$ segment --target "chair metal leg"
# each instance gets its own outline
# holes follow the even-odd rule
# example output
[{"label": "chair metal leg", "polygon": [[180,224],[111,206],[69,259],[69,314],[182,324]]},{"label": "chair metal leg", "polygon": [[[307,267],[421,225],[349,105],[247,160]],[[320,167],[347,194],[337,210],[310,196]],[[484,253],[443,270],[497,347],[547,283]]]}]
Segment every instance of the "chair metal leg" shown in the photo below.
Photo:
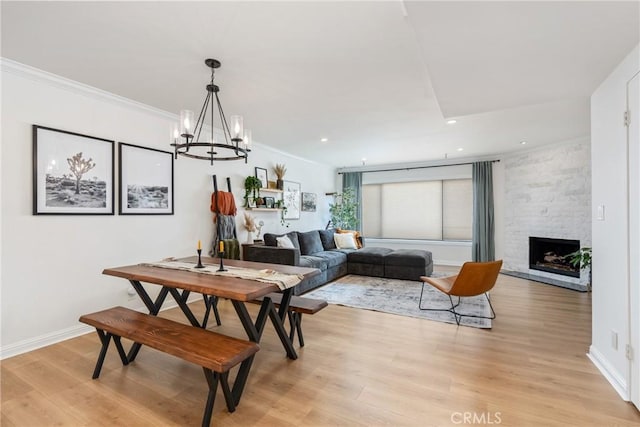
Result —
[{"label": "chair metal leg", "polygon": [[496,315],[491,303],[488,293],[484,293],[489,305],[491,312],[491,316],[481,316],[461,313],[455,310],[460,304],[461,300],[458,296],[458,301],[454,305],[451,295],[447,294],[450,300],[451,306],[450,308],[442,309],[424,308],[422,305],[422,298],[423,296],[425,283],[422,281],[422,286],[420,298],[419,303],[419,309],[426,311],[447,311],[453,314],[457,325],[459,326],[462,317],[469,317],[487,319],[491,320],[496,318]]},{"label": "chair metal leg", "polygon": [[466,314],[460,313],[452,309],[452,314],[453,312],[456,316],[463,317],[468,317],[485,319],[489,319],[491,320],[496,318],[496,315],[491,303],[488,293],[484,293],[485,296],[489,304],[489,305],[491,312],[491,316],[485,316]]}]

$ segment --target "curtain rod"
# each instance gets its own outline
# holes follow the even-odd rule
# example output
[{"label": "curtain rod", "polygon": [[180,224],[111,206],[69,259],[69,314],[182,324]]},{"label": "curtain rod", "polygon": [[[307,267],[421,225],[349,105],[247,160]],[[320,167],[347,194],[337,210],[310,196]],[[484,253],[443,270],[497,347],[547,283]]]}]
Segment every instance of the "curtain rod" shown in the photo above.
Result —
[{"label": "curtain rod", "polygon": [[[354,172],[371,173],[393,171],[400,171],[405,170],[405,171],[417,169],[433,168],[454,166],[465,165],[470,165],[478,162],[466,162],[462,163],[446,164],[441,165],[421,166],[417,166],[401,168],[381,169],[377,170],[373,170],[353,171]],[[500,162],[500,159],[490,160],[491,163]],[[338,172],[339,175],[346,173],[352,173],[350,172]]]}]

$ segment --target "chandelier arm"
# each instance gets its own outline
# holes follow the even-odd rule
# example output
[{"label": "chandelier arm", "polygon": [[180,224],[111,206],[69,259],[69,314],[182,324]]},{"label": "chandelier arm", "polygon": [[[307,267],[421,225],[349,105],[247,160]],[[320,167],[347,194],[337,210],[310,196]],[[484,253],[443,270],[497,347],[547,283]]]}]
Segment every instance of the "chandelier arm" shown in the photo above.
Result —
[{"label": "chandelier arm", "polygon": [[[229,138],[231,137],[231,133],[221,104],[217,92],[215,95],[218,108],[222,123],[224,138],[225,136],[225,141],[227,145],[232,145],[230,144],[229,143]],[[236,154],[238,154],[237,151]]]},{"label": "chandelier arm", "polygon": [[194,131],[195,137],[194,142],[200,141],[200,136],[203,124],[204,124],[204,117],[210,101],[211,93],[207,91],[207,95],[203,104],[203,106],[198,117]]}]

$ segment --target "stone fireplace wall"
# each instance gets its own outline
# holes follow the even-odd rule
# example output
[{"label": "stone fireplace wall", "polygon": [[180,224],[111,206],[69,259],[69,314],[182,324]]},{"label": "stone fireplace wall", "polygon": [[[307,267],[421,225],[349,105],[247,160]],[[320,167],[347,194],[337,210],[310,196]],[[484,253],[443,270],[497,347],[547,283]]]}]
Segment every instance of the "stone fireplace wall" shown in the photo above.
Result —
[{"label": "stone fireplace wall", "polygon": [[567,277],[529,269],[529,236],[579,240],[582,247],[591,245],[591,169],[590,142],[587,138],[575,141],[546,146],[539,149],[508,155],[503,158],[505,179],[504,184],[504,262],[503,269],[556,278],[570,282],[586,284],[587,280],[586,274],[582,274],[580,279]]}]

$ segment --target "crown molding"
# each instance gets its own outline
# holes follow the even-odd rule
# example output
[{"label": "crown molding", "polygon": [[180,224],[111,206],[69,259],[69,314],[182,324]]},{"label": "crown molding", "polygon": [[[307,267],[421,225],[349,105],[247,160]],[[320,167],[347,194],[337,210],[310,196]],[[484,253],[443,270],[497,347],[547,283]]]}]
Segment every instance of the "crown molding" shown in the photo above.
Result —
[{"label": "crown molding", "polygon": [[[36,82],[50,85],[57,88],[101,101],[151,114],[161,118],[177,121],[179,120],[178,114],[168,112],[106,91],[92,86],[88,85],[51,73],[4,57],[0,57],[0,70]],[[300,157],[258,142],[254,141],[254,146],[259,147],[267,151],[286,156],[294,159],[325,166],[328,165],[306,158]],[[221,132],[220,128],[215,130]]]},{"label": "crown molding", "polygon": [[138,110],[146,113],[150,113],[159,117],[172,120],[178,120],[178,115],[114,94],[98,88],[75,81],[40,69],[5,58],[0,56],[0,69],[4,72],[10,73],[29,80],[50,85],[54,87],[87,97],[121,106]]}]

